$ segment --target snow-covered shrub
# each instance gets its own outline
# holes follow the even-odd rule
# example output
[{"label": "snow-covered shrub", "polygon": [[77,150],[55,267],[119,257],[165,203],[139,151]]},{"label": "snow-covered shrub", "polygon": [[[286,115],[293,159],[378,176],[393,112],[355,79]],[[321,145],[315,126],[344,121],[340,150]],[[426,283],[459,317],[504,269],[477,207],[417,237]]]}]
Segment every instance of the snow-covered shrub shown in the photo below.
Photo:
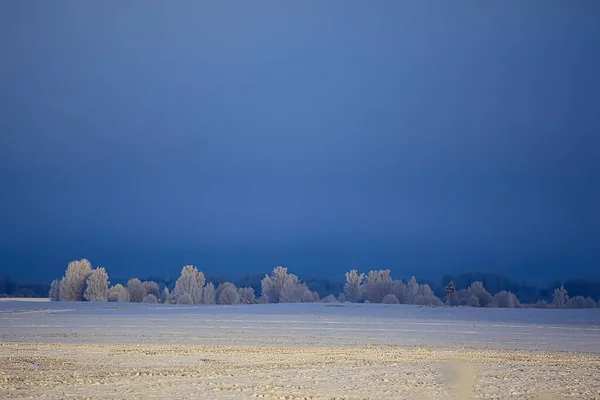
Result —
[{"label": "snow-covered shrub", "polygon": [[596,308],[596,302],[592,299],[588,297],[589,298],[586,298],[582,296],[573,296],[575,297],[570,297],[566,302],[564,306],[566,308]]},{"label": "snow-covered shrub", "polygon": [[493,297],[493,300],[491,304],[493,307],[506,308],[520,308],[521,305],[516,295],[509,291],[501,291]]},{"label": "snow-covered shrub", "polygon": [[137,278],[133,278],[128,281],[127,286],[130,298],[130,302],[142,302],[145,295],[145,290],[141,281]]},{"label": "snow-covered shrub", "polygon": [[338,301],[336,297],[332,294],[330,294],[321,300],[322,302],[329,303],[336,303]]},{"label": "snow-covered shrub", "polygon": [[382,303],[387,304],[399,304],[399,300],[398,299],[395,295],[390,293],[385,295],[382,300]]},{"label": "snow-covered shrub", "polygon": [[238,291],[239,303],[244,304],[255,304],[256,302],[254,289],[250,287],[246,287],[244,288],[239,288]]},{"label": "snow-covered shrub", "polygon": [[142,302],[145,303],[158,303],[158,299],[157,298],[154,294],[150,293],[151,294],[148,294],[144,297]]},{"label": "snow-covered shrub", "polygon": [[226,282],[219,285],[216,291],[217,304],[224,305],[229,305],[238,304],[239,298],[237,290],[235,286],[232,283]]}]

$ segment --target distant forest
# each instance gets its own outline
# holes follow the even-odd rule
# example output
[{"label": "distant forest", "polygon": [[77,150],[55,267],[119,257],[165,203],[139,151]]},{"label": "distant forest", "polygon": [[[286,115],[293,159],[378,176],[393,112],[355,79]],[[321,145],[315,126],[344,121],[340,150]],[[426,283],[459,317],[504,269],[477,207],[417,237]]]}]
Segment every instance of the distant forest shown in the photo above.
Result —
[{"label": "distant forest", "polygon": [[[544,306],[555,304],[556,294],[562,287],[571,299],[579,299],[578,308],[595,306],[597,301],[600,305],[600,280],[571,279],[565,281],[553,280],[544,288],[517,282],[500,274],[484,273],[467,273],[454,276],[445,274],[439,282],[421,280],[419,285],[415,279],[392,279],[390,270],[375,270],[363,275],[353,271],[346,274],[346,280],[334,280],[318,277],[314,277],[303,280],[292,274],[288,274],[284,267],[285,273],[282,278],[282,282],[290,276],[295,280],[296,295],[288,301],[333,301],[378,302],[407,303],[427,305],[461,305],[492,306],[494,299],[504,298],[511,306],[530,305]],[[190,268],[189,272],[202,275],[202,286],[205,292],[212,290],[212,298],[207,302],[220,304],[216,296],[229,286],[235,289],[236,294],[228,301],[233,304],[242,302],[240,296],[245,297],[247,302],[261,302],[259,298],[255,298],[255,293],[265,294],[265,277],[276,279],[276,275],[262,274],[245,275],[235,279],[225,276],[205,276],[199,271],[193,272]],[[175,297],[177,283],[183,277],[169,279],[149,277],[142,282],[135,278],[126,282],[108,282],[108,274],[101,268],[105,283],[100,283],[100,291],[106,290],[106,301],[109,300],[109,291],[122,288],[124,298],[115,297],[114,301],[130,301],[130,292],[136,290],[129,287],[138,283],[147,289],[143,297],[151,293],[157,302],[165,302],[178,303]],[[51,284],[43,283],[24,283],[18,282],[5,275],[0,275],[0,297],[52,297]],[[356,294],[353,299],[348,299],[349,284],[355,286]],[[90,276],[94,270],[86,259],[74,263],[84,262]],[[274,302],[285,301],[277,298],[264,298],[262,302]],[[202,303],[202,298],[196,301],[192,298],[178,302]],[[481,297],[481,289],[485,293],[489,293],[489,299]],[[79,299],[75,297],[71,300],[86,300],[81,292]],[[477,302],[472,297],[478,297],[481,301]],[[413,298],[409,299],[412,290],[414,291]],[[59,281],[55,280],[56,292]],[[510,300],[508,296],[514,296],[515,300]],[[426,300],[423,291],[429,296]],[[213,288],[206,289],[209,285]]]}]

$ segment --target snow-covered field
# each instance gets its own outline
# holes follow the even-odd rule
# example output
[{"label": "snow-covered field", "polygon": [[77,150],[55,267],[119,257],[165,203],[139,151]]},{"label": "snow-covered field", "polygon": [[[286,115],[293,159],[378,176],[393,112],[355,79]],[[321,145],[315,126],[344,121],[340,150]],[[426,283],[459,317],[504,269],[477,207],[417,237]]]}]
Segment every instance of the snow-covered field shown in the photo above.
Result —
[{"label": "snow-covered field", "polygon": [[124,303],[33,303],[0,301],[0,398],[183,398],[303,398],[442,399],[471,396],[475,398],[555,398],[600,399],[600,309],[567,310],[444,308],[373,304],[283,304],[224,306],[179,306]]}]

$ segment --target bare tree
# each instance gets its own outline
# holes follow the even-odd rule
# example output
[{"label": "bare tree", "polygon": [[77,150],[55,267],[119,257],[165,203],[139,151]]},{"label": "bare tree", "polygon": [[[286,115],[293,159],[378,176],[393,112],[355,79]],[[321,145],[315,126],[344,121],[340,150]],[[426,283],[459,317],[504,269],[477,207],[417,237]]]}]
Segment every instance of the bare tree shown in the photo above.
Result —
[{"label": "bare tree", "polygon": [[100,302],[104,302],[108,301],[108,285],[109,287],[108,275],[104,267],[100,267],[93,270],[91,274],[88,278],[86,288],[84,293],[84,297],[87,301]]},{"label": "bare tree", "polygon": [[216,303],[215,292],[216,292],[214,284],[210,281],[204,288],[202,292],[202,304],[206,304],[209,305],[214,304]]},{"label": "bare tree", "polygon": [[60,284],[59,297],[61,301],[83,301],[85,297],[83,297],[86,286],[86,282],[92,271],[91,263],[85,259],[77,261],[73,261],[69,263],[64,277],[61,279]]},{"label": "bare tree", "polygon": [[358,302],[361,297],[361,286],[363,282],[364,278],[364,274],[359,274],[357,270],[353,269],[345,274],[346,280],[344,287],[345,298],[351,302]]},{"label": "bare tree", "polygon": [[256,302],[254,289],[250,287],[246,287],[244,288],[239,288],[238,291],[239,302],[242,304],[255,304]]},{"label": "bare tree", "polygon": [[553,304],[558,308],[563,308],[568,300],[569,297],[566,289],[561,284],[561,287],[556,289],[555,290],[553,294]]},{"label": "bare tree", "polygon": [[[195,267],[191,265],[188,265],[183,267],[180,277],[177,279],[173,294],[176,303],[180,303],[179,298],[188,293],[192,299],[192,304],[200,304],[202,297],[202,289],[205,283],[205,279],[204,274]],[[185,301],[189,301],[186,298]]]},{"label": "bare tree", "polygon": [[143,286],[141,281],[137,278],[133,278],[128,281],[127,286],[131,302],[142,302],[146,294]]},{"label": "bare tree", "polygon": [[54,279],[56,280],[53,280],[50,286],[49,295],[49,299],[52,301],[59,301],[60,299],[60,282],[58,279]]}]

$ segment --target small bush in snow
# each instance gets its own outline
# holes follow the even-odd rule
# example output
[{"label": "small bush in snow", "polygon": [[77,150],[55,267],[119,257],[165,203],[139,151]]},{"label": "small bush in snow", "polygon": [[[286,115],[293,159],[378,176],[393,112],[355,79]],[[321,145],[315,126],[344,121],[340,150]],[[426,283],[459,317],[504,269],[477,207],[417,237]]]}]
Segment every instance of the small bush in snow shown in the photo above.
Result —
[{"label": "small bush in snow", "polygon": [[147,294],[143,299],[142,303],[158,303],[158,301],[157,297],[153,294]]},{"label": "small bush in snow", "polygon": [[321,300],[322,302],[329,303],[336,303],[338,301],[336,297],[332,294],[330,294]]},{"label": "small bush in snow", "polygon": [[247,288],[242,288],[238,289],[238,291],[239,303],[244,304],[255,304],[256,302],[255,296],[254,289],[250,287],[245,287]]},{"label": "small bush in snow", "polygon": [[539,308],[544,309],[549,308],[549,304],[544,300],[539,300],[539,301],[535,303],[533,307],[535,308]]},{"label": "small bush in snow", "polygon": [[128,281],[127,286],[128,291],[130,296],[130,302],[142,302],[145,295],[145,290],[141,281],[137,278],[133,278]]},{"label": "small bush in snow", "polygon": [[514,293],[508,291],[502,291],[495,295],[491,304],[493,307],[506,308],[519,308],[522,306]]},{"label": "small bush in snow", "polygon": [[[232,284],[225,283],[220,285],[217,289],[217,293],[219,293],[217,296],[217,303],[221,305],[229,305],[238,304],[239,300],[238,293],[236,287]],[[220,287],[225,286],[222,288]]]},{"label": "small bush in snow", "polygon": [[397,297],[393,294],[388,294],[384,296],[382,300],[382,303],[387,304],[399,304],[399,301]]},{"label": "small bush in snow", "polygon": [[117,284],[109,288],[108,295],[108,301],[111,302],[128,302],[129,300],[129,296],[127,290],[123,285],[119,284]]},{"label": "small bush in snow", "polygon": [[586,298],[582,296],[576,296],[568,299],[565,304],[564,308],[596,308],[596,302],[592,299],[588,297],[589,298]]}]

